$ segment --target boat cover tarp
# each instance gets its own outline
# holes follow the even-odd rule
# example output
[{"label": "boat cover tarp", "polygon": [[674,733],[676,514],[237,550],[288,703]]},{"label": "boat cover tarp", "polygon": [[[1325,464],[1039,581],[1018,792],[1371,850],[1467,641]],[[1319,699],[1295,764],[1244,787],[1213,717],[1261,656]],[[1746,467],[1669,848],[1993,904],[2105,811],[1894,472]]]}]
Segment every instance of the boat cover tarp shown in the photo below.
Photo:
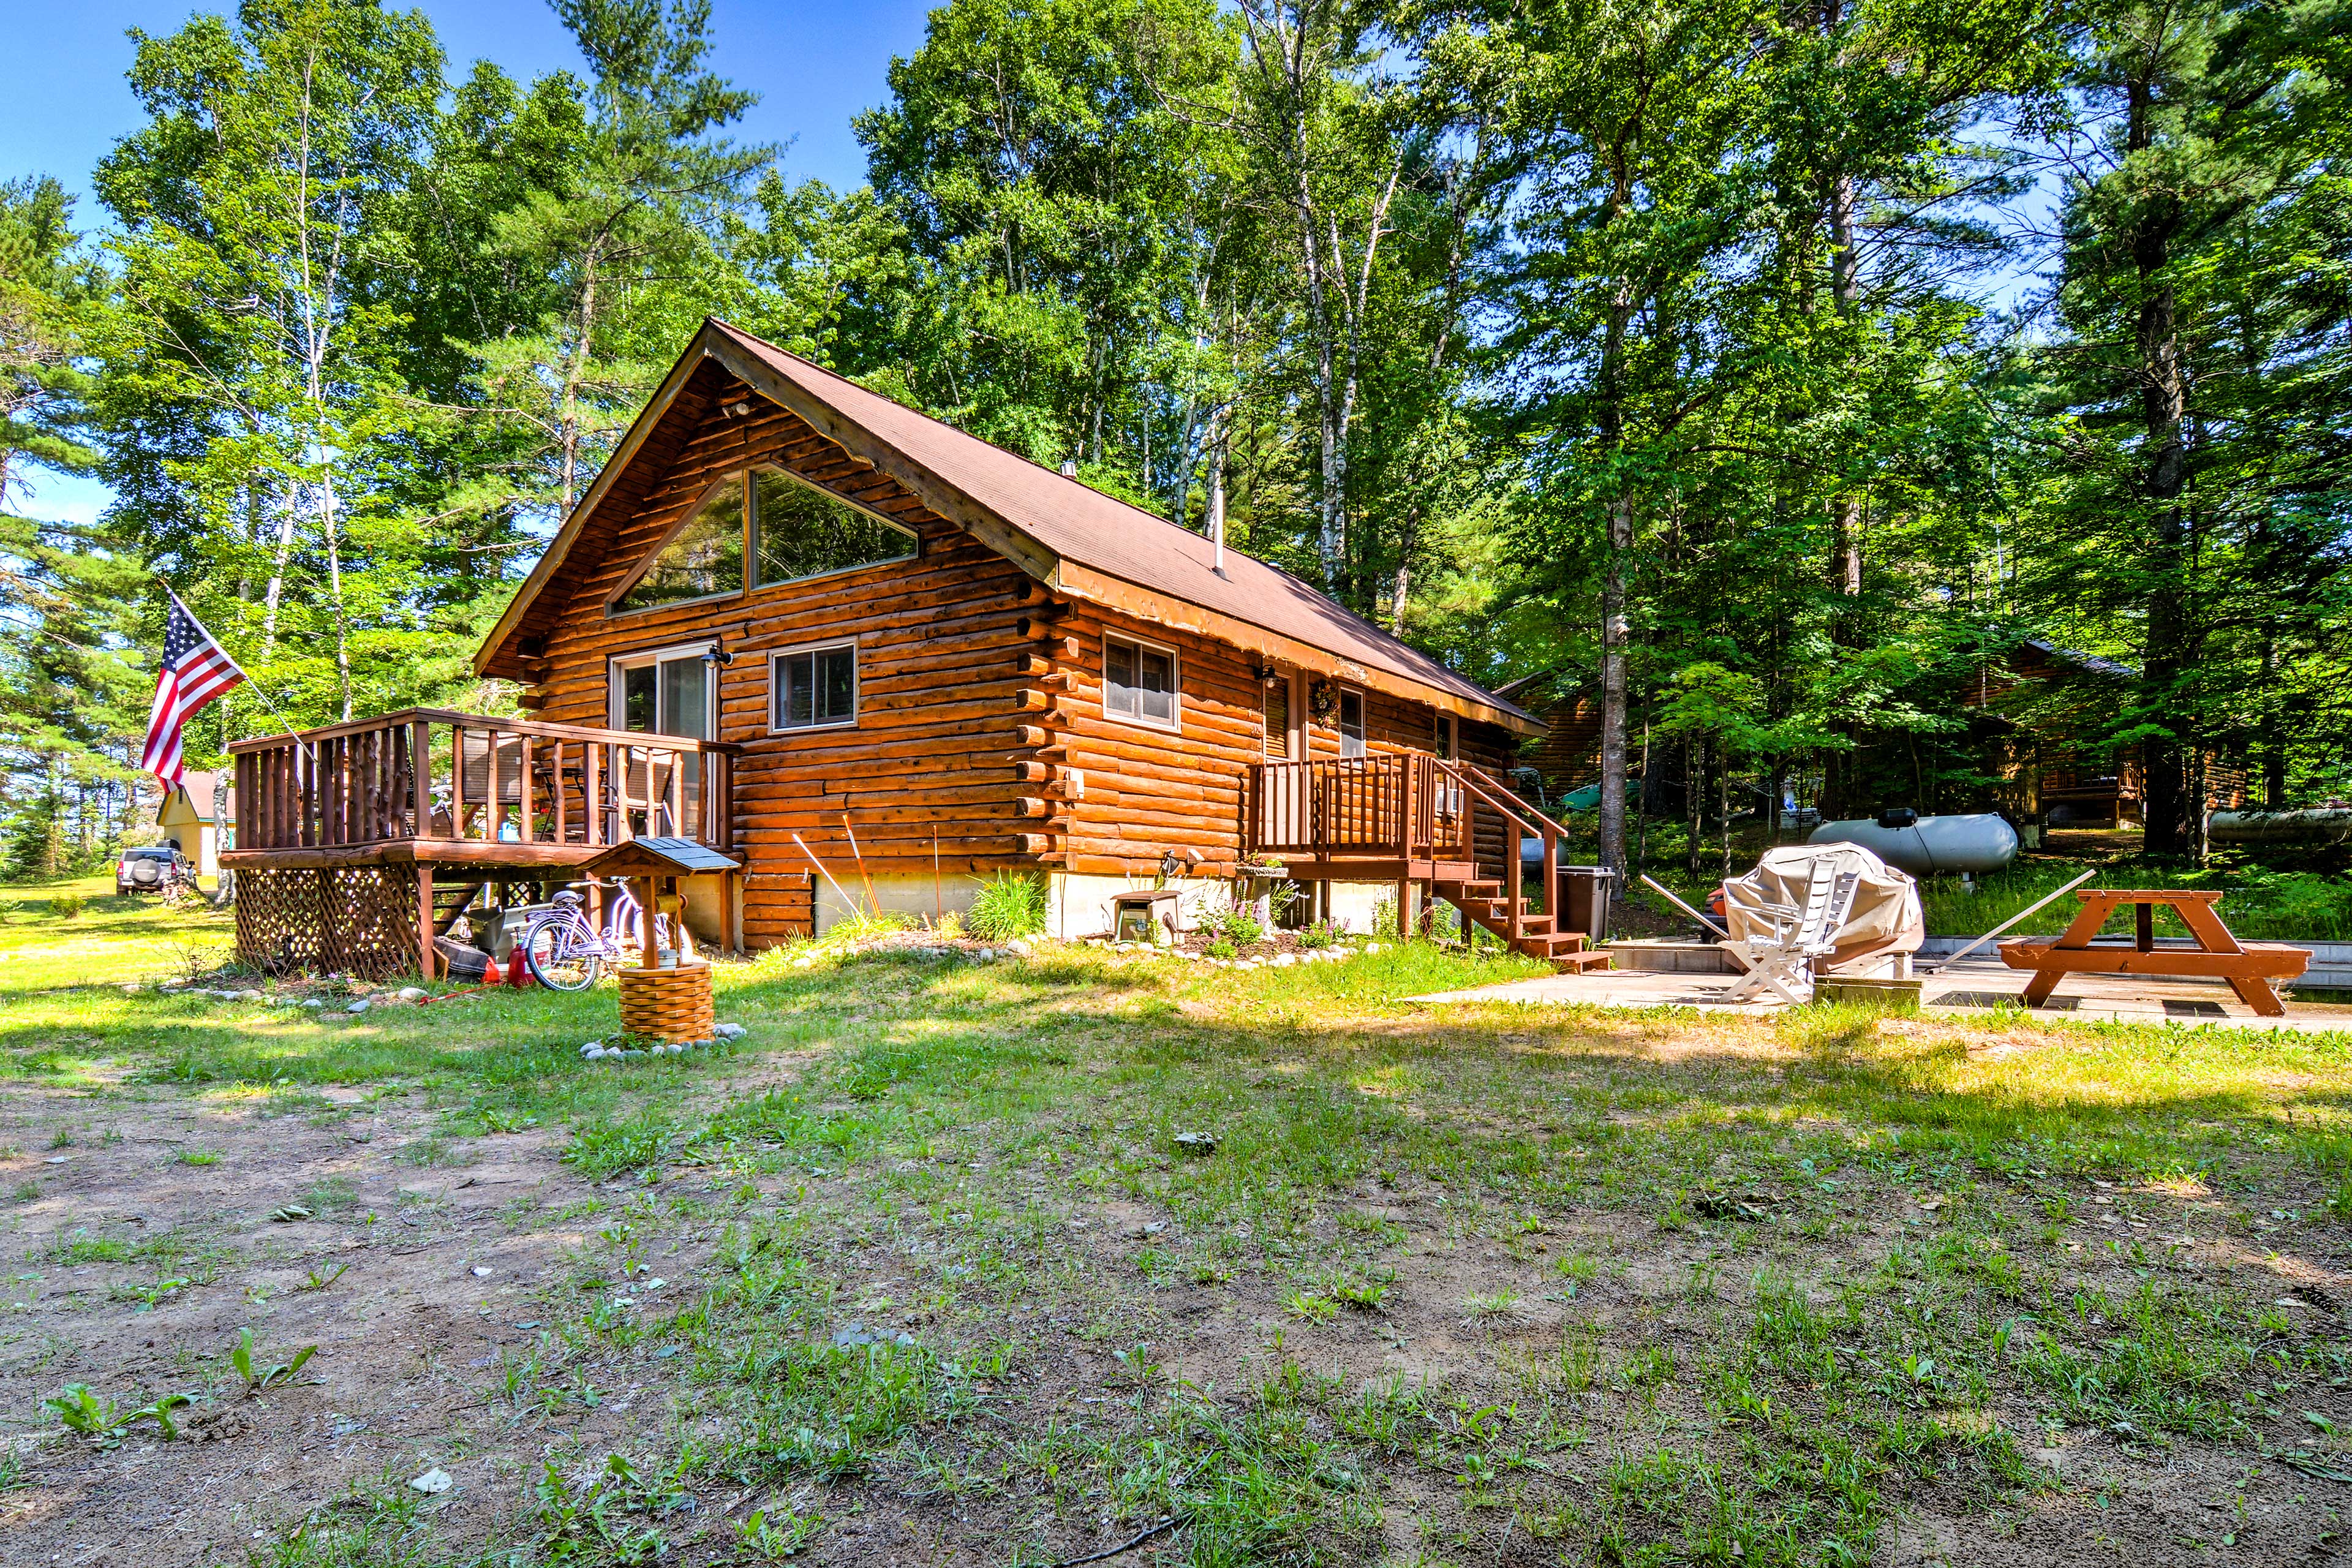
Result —
[{"label": "boat cover tarp", "polygon": [[1827,969],[1887,952],[1916,952],[1925,939],[1924,916],[1915,879],[1859,846],[1844,842],[1782,847],[1767,851],[1754,870],[1723,883],[1727,926],[1733,939],[1772,937],[1776,922],[1763,912],[1766,904],[1801,910],[1815,862],[1825,858],[1837,861],[1836,871],[1854,871],[1859,879],[1846,920],[1831,939],[1836,951],[1822,964]]}]

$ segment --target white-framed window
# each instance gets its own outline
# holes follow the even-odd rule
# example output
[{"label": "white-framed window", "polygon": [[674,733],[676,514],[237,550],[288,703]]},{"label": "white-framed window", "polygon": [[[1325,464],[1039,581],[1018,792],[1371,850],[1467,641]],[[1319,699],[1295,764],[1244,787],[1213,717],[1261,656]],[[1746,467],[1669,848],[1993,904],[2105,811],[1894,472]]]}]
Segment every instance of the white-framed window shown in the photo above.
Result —
[{"label": "white-framed window", "polygon": [[857,723],[858,690],[856,640],[852,639],[781,649],[770,655],[770,730],[775,733],[854,726]]},{"label": "white-framed window", "polygon": [[1103,641],[1104,673],[1103,710],[1107,717],[1164,729],[1177,729],[1180,721],[1179,664],[1174,649],[1134,639],[1106,636]]},{"label": "white-framed window", "polygon": [[920,538],[911,531],[785,470],[765,466],[751,471],[751,492],[753,502],[750,531],[756,586],[768,586],[914,558],[920,552]]},{"label": "white-framed window", "polygon": [[738,472],[720,479],[705,491],[683,519],[648,553],[643,564],[613,595],[606,605],[607,616],[618,616],[738,595],[745,588],[744,477]]},{"label": "white-framed window", "polygon": [[1360,757],[1366,754],[1365,702],[1364,695],[1360,690],[1343,687],[1339,693],[1337,719],[1342,757]]},{"label": "white-framed window", "polygon": [[612,657],[608,665],[609,727],[618,730],[703,739],[715,739],[715,695],[706,658],[711,644],[702,642]]}]

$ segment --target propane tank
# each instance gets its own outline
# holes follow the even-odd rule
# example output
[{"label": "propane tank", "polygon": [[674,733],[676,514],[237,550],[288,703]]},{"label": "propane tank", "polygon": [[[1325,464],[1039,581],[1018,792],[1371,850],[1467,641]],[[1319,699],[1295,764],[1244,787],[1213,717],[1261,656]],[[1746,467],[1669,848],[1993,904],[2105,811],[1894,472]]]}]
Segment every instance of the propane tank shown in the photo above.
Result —
[{"label": "propane tank", "polygon": [[2207,819],[2210,836],[2214,842],[2246,844],[2295,844],[2320,845],[2341,842],[2352,836],[2352,810],[2339,806],[2277,811],[2213,811]]},{"label": "propane tank", "polygon": [[1808,837],[1810,843],[1850,842],[1869,849],[1888,864],[1915,876],[1958,873],[1979,874],[2001,870],[2012,862],[2020,847],[2017,834],[2008,822],[1995,814],[1971,814],[1920,817],[1907,809],[1883,812],[1878,818],[1822,823]]}]

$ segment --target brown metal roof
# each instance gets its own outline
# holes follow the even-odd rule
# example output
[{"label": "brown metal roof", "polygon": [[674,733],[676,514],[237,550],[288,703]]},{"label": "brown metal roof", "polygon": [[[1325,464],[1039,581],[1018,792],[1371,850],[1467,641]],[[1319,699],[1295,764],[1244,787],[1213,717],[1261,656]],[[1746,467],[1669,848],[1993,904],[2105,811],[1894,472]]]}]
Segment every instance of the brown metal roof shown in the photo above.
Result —
[{"label": "brown metal roof", "polygon": [[1286,572],[1228,547],[1222,574],[1213,570],[1208,539],[873,392],[715,318],[709,321],[532,574],[476,659],[486,668],[521,626],[529,604],[549,582],[635,442],[659,417],[690,362],[706,354],[910,486],[926,501],[1061,591],[1160,622],[1187,627],[1288,663],[1329,664],[1342,676],[1409,685],[1449,709],[1532,733],[1544,728],[1531,714],[1412,649]]},{"label": "brown metal roof", "polygon": [[1169,595],[1350,660],[1532,721],[1532,716],[1379,630],[1316,589],[1280,569],[1227,547],[1223,576],[1212,569],[1212,545],[1207,538],[894,401],[726,323],[712,324],[797,386],[885,441],[1061,558],[1147,590]]}]

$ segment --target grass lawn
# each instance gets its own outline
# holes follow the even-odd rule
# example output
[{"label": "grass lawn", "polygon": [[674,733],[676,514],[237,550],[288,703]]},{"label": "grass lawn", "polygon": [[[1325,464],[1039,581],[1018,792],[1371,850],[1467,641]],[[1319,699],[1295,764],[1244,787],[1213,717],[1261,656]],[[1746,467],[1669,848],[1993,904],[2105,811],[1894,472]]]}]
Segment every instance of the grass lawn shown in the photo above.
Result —
[{"label": "grass lawn", "polygon": [[[117,897],[112,872],[29,886],[0,886],[0,958],[8,972],[0,977],[0,998],[26,991],[89,984],[189,975],[226,961],[234,951],[234,912],[211,909],[209,896],[187,897],[167,907],[157,895]],[[53,900],[81,900],[82,912],[61,920],[52,913]]]},{"label": "grass lawn", "polygon": [[576,1048],[615,1026],[613,994],[476,994],[351,1014],[341,988],[268,986],[260,1003],[124,987],[186,972],[190,943],[225,942],[223,917],[95,902],[76,921],[11,910],[0,941],[0,1560],[165,1564],[1072,1563],[1135,1542],[1117,1563],[2304,1563],[2343,1547],[2352,1489],[2351,1047],[2336,1036],[1892,1018],[1825,1007],[1762,1019],[1413,1004],[1410,996],[1529,971],[1418,945],[1313,967],[1234,972],[1070,947],[992,964],[899,952],[722,965],[719,1012],[750,1032],[723,1052],[591,1066]]}]

